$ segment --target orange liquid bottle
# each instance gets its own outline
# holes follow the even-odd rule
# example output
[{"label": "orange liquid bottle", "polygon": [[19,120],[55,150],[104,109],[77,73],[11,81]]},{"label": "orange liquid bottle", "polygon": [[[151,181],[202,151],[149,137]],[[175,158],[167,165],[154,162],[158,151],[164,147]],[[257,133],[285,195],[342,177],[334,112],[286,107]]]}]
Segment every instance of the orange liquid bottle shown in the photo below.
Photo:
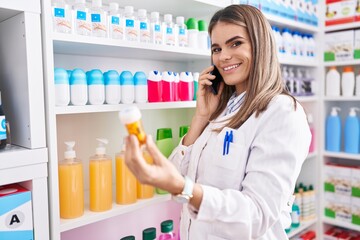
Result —
[{"label": "orange liquid bottle", "polygon": [[[154,187],[149,185],[141,184],[138,180],[137,185],[137,198],[139,199],[143,199],[152,198],[154,195]],[[152,158],[145,148],[142,148],[143,155],[145,159],[148,164],[152,164],[153,163],[153,159]]]},{"label": "orange liquid bottle", "polygon": [[92,211],[99,212],[109,210],[112,208],[112,161],[110,156],[106,155],[106,150],[103,145],[109,142],[105,139],[96,139],[99,141],[99,145],[96,149],[96,154],[90,158],[89,165],[89,174],[90,184],[89,182],[90,190],[90,210]]},{"label": "orange liquid bottle", "polygon": [[59,181],[59,195],[60,213],[60,217],[66,219],[76,218],[82,216],[84,212],[84,197],[83,174],[83,166],[79,159],[76,159],[76,154],[73,148],[76,142],[64,142],[67,146],[67,150],[65,153],[65,157],[64,161],[60,162],[58,167]]},{"label": "orange liquid bottle", "polygon": [[137,201],[137,181],[135,177],[125,164],[124,147],[123,146],[123,150],[120,153],[116,154],[116,203],[119,204],[129,204],[133,203]]}]

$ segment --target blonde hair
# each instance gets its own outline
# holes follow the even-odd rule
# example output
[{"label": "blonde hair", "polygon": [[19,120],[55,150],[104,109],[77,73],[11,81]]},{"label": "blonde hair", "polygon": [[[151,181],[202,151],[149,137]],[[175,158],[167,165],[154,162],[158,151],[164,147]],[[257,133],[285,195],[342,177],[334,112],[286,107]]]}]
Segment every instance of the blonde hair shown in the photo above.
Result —
[{"label": "blonde hair", "polygon": [[[270,24],[268,22],[262,13],[257,8],[247,5],[239,5],[231,5],[223,9],[216,12],[210,21],[208,30],[210,36],[215,25],[220,22],[229,23],[245,27],[247,30],[252,48],[252,59],[249,76],[246,86],[246,92],[244,101],[239,111],[226,124],[227,127],[238,129],[254,112],[256,117],[267,109],[268,105],[273,98],[278,95],[283,94],[287,95],[293,98],[295,109],[296,107],[296,99],[290,95],[282,79],[279,60],[278,62],[276,45]],[[212,115],[210,120],[216,119],[225,109],[228,101],[235,90],[235,86],[230,86],[225,84],[218,107]]]}]

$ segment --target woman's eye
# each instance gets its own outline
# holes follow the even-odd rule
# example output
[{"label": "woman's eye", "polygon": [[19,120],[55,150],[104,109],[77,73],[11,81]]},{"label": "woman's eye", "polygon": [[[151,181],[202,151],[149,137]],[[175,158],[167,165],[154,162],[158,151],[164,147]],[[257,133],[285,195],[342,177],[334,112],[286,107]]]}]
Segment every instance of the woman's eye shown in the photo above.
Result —
[{"label": "woman's eye", "polygon": [[237,42],[234,42],[232,46],[235,47],[240,46],[242,43],[239,41],[235,41]]},{"label": "woman's eye", "polygon": [[221,49],[219,48],[213,48],[212,51],[212,53],[216,53],[221,51]]}]

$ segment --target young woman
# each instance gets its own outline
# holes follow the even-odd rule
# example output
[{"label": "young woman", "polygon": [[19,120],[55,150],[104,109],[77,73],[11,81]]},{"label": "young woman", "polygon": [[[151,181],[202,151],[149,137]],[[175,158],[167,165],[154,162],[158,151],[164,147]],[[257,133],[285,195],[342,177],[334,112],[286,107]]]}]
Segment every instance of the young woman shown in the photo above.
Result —
[{"label": "young woman", "polygon": [[[133,136],[127,137],[126,163],[141,182],[169,191],[177,201],[185,203],[181,219],[181,239],[189,240],[217,239],[241,240],[254,239],[280,240],[288,239],[284,229],[289,226],[294,187],[302,165],[307,155],[311,136],[304,111],[300,104],[287,92],[281,76],[275,43],[270,25],[260,11],[249,5],[232,5],[215,13],[209,24],[209,32],[212,43],[211,51],[213,64],[202,71],[199,78],[199,89],[197,93],[197,104],[189,132],[185,135],[180,144],[173,152],[169,162],[158,150],[150,136],[146,146],[154,159],[154,165],[148,165],[142,157],[137,139]],[[223,79],[216,95],[210,89],[215,76],[211,74],[215,66]]]}]

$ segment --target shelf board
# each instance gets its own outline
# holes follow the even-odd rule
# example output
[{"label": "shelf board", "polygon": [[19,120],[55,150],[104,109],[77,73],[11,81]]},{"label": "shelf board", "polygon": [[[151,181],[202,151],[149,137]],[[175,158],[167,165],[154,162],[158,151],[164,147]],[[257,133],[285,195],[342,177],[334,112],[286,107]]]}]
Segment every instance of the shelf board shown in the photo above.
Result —
[{"label": "shelf board", "polygon": [[324,100],[327,101],[340,101],[338,102],[345,101],[360,101],[360,97],[359,96],[345,97],[341,96],[339,97],[324,97]]},{"label": "shelf board", "polygon": [[314,26],[307,24],[302,23],[294,20],[287,19],[282,17],[269,14],[264,14],[268,20],[271,24],[272,25],[276,25],[280,27],[289,27],[293,30],[298,30],[307,32],[311,33],[315,33],[319,32],[319,28],[318,26]]},{"label": "shelf board", "polygon": [[278,53],[279,62],[284,65],[288,65],[304,67],[318,67],[319,65],[315,57],[314,59],[310,59],[304,58],[305,59],[300,58],[292,59],[285,58],[285,57],[279,54]]},{"label": "shelf board", "polygon": [[300,103],[309,102],[314,102],[319,100],[318,96],[313,95],[311,96],[294,96]]},{"label": "shelf board", "polygon": [[324,62],[324,66],[326,67],[335,66],[341,66],[356,65],[360,65],[360,59],[356,59],[352,60],[340,61]]},{"label": "shelf board", "polygon": [[325,34],[326,32],[337,31],[347,30],[350,29],[359,28],[359,24],[360,24],[359,22],[352,22],[350,23],[342,24],[330,26],[325,26],[324,31],[325,29]]},{"label": "shelf board", "polygon": [[11,0],[1,0],[0,5],[0,22],[18,14],[19,13],[24,11],[27,12],[31,12],[40,14],[40,1],[34,0],[15,0],[17,1]]},{"label": "shelf board", "polygon": [[209,60],[211,55],[210,50],[190,48],[188,47],[178,47],[163,45],[151,44],[106,38],[100,38],[88,36],[82,36],[73,34],[53,33],[53,40],[54,52],[59,54],[82,55],[107,57],[128,58],[138,59],[139,58],[143,59],[167,61],[174,61],[179,62],[199,60]]},{"label": "shelf board", "polygon": [[87,206],[86,208],[87,210],[84,211],[84,215],[78,218],[72,219],[61,219],[60,228],[60,232],[64,232],[73,229],[90,224],[96,222],[114,217],[131,212],[141,209],[145,207],[151,206],[158,203],[162,203],[171,200],[171,194],[167,194],[165,195],[155,195],[153,198],[144,200],[138,200],[136,203],[127,205],[120,205],[113,203],[112,209],[108,211],[102,212],[93,212],[89,211]]},{"label": "shelf board", "polygon": [[1,157],[0,166],[0,170],[25,166],[42,163],[46,163],[47,161],[47,148],[32,149],[28,149],[12,145],[8,145],[5,149],[0,150],[0,159]]},{"label": "shelf board", "polygon": [[360,154],[352,154],[341,152],[342,153],[337,153],[333,152],[325,151],[323,155],[326,157],[340,158],[344,159],[359,160],[360,160]]},{"label": "shelf board", "polygon": [[309,220],[311,221],[301,222],[300,226],[296,228],[292,228],[290,232],[287,234],[289,238],[290,238],[303,231],[307,229],[313,225],[317,222],[317,221],[316,217],[315,219]]},{"label": "shelf board", "polygon": [[134,105],[138,106],[142,110],[149,110],[170,109],[193,108],[196,106],[196,101],[182,101],[180,102],[165,102],[153,103],[127,104],[109,105],[105,104],[101,105],[91,105],[79,106],[75,106],[55,107],[55,111],[57,115],[72,114],[91,113],[110,112],[114,112],[119,111],[129,106]]},{"label": "shelf board", "polygon": [[343,227],[351,230],[360,231],[360,225],[357,225],[350,223],[339,221],[329,218],[325,217],[324,217],[323,216],[323,221],[324,223],[340,227]]}]

